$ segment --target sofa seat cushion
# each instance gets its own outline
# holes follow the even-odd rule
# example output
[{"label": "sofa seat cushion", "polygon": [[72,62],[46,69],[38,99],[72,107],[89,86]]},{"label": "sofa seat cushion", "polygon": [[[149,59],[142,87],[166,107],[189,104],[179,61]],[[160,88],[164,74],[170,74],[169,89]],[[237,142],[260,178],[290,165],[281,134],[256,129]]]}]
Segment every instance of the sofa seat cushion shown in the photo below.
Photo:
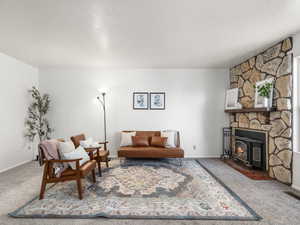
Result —
[{"label": "sofa seat cushion", "polygon": [[183,158],[184,156],[184,151],[180,148],[165,148],[149,146],[150,147],[136,147],[129,146],[125,147],[120,147],[118,154],[119,157],[126,157],[131,158],[129,157],[136,158]]}]

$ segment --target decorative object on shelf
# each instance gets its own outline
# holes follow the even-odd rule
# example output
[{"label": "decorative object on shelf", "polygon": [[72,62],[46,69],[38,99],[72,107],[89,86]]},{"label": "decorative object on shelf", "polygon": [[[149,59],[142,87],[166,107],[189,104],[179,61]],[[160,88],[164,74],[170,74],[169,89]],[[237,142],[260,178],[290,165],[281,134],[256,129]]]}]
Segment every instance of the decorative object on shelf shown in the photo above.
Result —
[{"label": "decorative object on shelf", "polygon": [[133,109],[136,110],[147,110],[148,108],[148,92],[134,92],[133,95]]},{"label": "decorative object on shelf", "polygon": [[107,137],[106,122],[106,104],[105,100],[106,92],[99,90],[99,91],[101,95],[101,99],[100,96],[97,96],[98,101],[101,103],[103,111],[103,115],[104,129],[104,141],[107,141]]},{"label": "decorative object on shelf", "polygon": [[[45,140],[50,139],[50,135],[53,131],[54,130],[50,127],[49,122],[46,117],[47,112],[49,111],[50,105],[50,98],[48,94],[44,94],[42,95],[39,91],[34,85],[31,90],[28,91],[31,95],[33,101],[32,102],[28,108],[27,113],[28,115],[26,120],[25,121],[25,137],[31,142],[33,142],[36,136],[37,136],[39,140],[37,141],[41,142]],[[38,156],[33,156],[36,157]]]},{"label": "decorative object on shelf", "polygon": [[150,95],[150,109],[153,110],[165,110],[165,93],[163,92],[151,92]]},{"label": "decorative object on shelf", "polygon": [[255,86],[254,84],[255,92],[255,107],[258,108],[270,108],[272,107],[273,91],[273,78],[270,78],[265,80],[257,82]]},{"label": "decorative object on shelf", "polygon": [[242,107],[240,103],[238,103],[238,95],[239,91],[238,88],[233,88],[235,89],[230,89],[226,91],[226,98],[225,105],[225,109],[241,109]]}]

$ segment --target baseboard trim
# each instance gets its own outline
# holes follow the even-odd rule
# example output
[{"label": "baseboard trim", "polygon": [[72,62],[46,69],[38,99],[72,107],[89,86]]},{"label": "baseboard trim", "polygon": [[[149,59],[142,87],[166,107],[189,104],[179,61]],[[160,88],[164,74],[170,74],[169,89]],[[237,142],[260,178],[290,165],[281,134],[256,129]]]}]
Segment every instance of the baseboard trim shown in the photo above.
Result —
[{"label": "baseboard trim", "polygon": [[[212,155],[210,156],[185,156],[184,158],[190,159],[194,159],[207,158],[220,158],[220,156],[218,155]],[[116,155],[110,155],[111,158],[118,158],[118,156]]]},{"label": "baseboard trim", "polygon": [[0,173],[2,173],[6,171],[10,170],[22,165],[32,161],[33,160],[27,160],[25,161],[24,161],[13,166],[0,170]]},{"label": "baseboard trim", "polygon": [[298,191],[300,191],[300,187],[293,184],[292,187],[294,189]]}]

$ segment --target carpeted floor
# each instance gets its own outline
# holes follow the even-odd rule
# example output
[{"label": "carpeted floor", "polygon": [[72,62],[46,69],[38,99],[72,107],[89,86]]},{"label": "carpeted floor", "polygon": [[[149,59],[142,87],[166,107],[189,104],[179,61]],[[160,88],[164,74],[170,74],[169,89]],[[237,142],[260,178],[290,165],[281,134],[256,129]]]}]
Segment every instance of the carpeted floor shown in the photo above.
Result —
[{"label": "carpeted floor", "polygon": [[115,159],[110,162],[110,168],[103,171],[102,177],[97,177],[97,181],[94,185],[90,179],[83,180],[85,184],[84,199],[79,201],[77,194],[77,190],[75,182],[62,183],[55,185],[48,189],[43,200],[34,199],[10,214],[11,216],[20,218],[92,218],[97,217],[130,219],[164,219],[231,220],[259,220],[260,218],[256,213],[231,190],[219,181],[195,159],[186,159],[182,160],[182,165],[178,165],[178,160],[174,159],[158,159],[154,160],[134,159],[126,160],[121,165],[119,159]]},{"label": "carpeted floor", "polygon": [[253,181],[228,166],[219,160],[213,159],[202,159],[201,163],[209,169],[244,200],[252,208],[264,219],[260,221],[212,221],[194,220],[190,221],[180,220],[155,220],[99,219],[16,219],[8,217],[7,213],[14,210],[28,201],[37,195],[39,191],[41,175],[41,170],[35,162],[29,163],[9,171],[0,174],[0,224],[32,224],[60,224],[64,225],[71,224],[75,225],[92,224],[101,224],[134,225],[141,224],[146,225],[163,224],[167,225],[182,224],[205,224],[209,225],[214,224],[218,224],[222,225],[229,224],[274,224],[295,225],[299,224],[300,218],[300,201],[290,196],[283,192],[291,189],[287,186],[274,181]]}]

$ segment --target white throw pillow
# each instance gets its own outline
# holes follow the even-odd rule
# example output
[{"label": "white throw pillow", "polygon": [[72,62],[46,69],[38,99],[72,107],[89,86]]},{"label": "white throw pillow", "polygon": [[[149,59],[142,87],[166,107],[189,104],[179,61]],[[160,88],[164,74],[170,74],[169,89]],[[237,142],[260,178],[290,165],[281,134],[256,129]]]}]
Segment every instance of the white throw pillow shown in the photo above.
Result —
[{"label": "white throw pillow", "polygon": [[88,138],[85,140],[80,141],[80,146],[82,146],[84,148],[92,147],[90,146],[93,145],[93,140],[90,136],[90,138]]},{"label": "white throw pillow", "polygon": [[121,142],[120,146],[131,146],[132,144],[132,136],[135,136],[136,134],[136,132],[121,132]]},{"label": "white throw pillow", "polygon": [[167,141],[166,146],[168,148],[174,148],[176,147],[175,142],[175,138],[176,132],[174,131],[161,131],[161,137],[167,137]]},{"label": "white throw pillow", "polygon": [[[82,158],[79,162],[80,166],[81,165],[90,160],[90,158],[88,154],[86,152],[82,146],[80,146],[75,149],[75,150],[71,152],[65,153],[62,155],[63,159],[67,159],[68,160],[73,159],[77,159]],[[70,165],[72,169],[76,169],[76,163],[74,162],[70,162],[69,165]]]},{"label": "white throw pillow", "polygon": [[69,141],[65,142],[58,142],[58,147],[61,157],[64,153],[68,153],[71,152],[75,150],[75,147],[72,141]]}]

